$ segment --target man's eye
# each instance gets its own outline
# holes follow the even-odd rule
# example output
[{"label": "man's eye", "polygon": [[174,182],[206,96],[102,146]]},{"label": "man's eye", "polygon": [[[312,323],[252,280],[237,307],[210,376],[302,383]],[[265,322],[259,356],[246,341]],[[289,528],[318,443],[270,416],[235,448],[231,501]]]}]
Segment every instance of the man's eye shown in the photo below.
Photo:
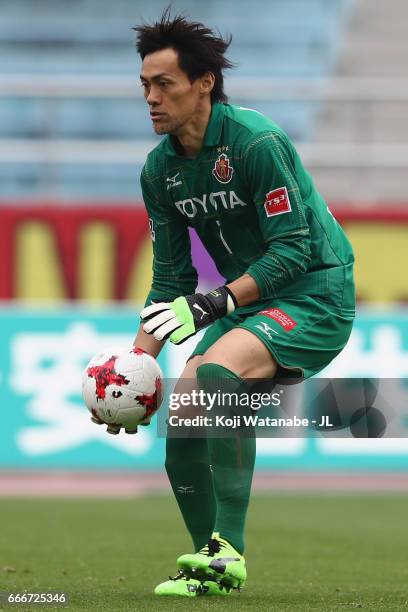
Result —
[{"label": "man's eye", "polygon": [[162,81],[158,84],[160,84],[160,86],[164,86],[168,85],[168,82]]}]

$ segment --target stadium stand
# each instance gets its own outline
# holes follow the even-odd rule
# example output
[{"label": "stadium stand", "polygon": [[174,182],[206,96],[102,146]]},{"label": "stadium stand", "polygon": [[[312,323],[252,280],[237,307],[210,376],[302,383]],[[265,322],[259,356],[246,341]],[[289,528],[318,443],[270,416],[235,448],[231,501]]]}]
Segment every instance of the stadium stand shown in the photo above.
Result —
[{"label": "stadium stand", "polygon": [[[106,78],[126,75],[135,77],[135,97],[76,97],[4,96],[0,102],[0,144],[18,145],[23,140],[52,144],[63,139],[83,139],[95,142],[153,140],[144,102],[138,89],[138,60],[134,48],[133,24],[157,18],[167,3],[155,0],[135,4],[129,0],[119,0],[114,3],[103,0],[45,0],[33,4],[28,0],[3,0],[0,11],[0,79],[7,79],[7,75],[29,75],[29,80],[34,86],[40,76],[49,75],[57,80],[62,75],[99,75]],[[234,76],[240,78],[324,78],[332,73],[337,61],[343,31],[354,4],[351,0],[282,0],[224,3],[211,0],[203,4],[178,3],[174,9],[184,10],[193,17],[219,29],[224,34],[232,32],[231,59],[238,64]],[[142,161],[130,157],[127,164],[79,164],[63,161],[47,164],[40,160],[2,156],[0,162],[1,196],[14,197],[50,195],[54,197],[132,197],[140,195],[138,181]],[[274,101],[257,98],[256,87],[252,93],[251,106],[269,115],[298,142],[310,140],[321,104],[311,101]],[[237,96],[232,102],[248,106],[248,99]]]},{"label": "stadium stand", "polygon": [[[354,143],[356,163],[337,167],[312,169],[323,192],[332,198],[368,202],[374,206],[391,201],[405,203],[407,193],[408,125],[406,119],[408,95],[408,67],[407,60],[408,46],[406,32],[408,6],[405,0],[394,0],[391,6],[387,0],[359,0],[349,23],[334,75],[358,86],[359,96],[357,100],[327,101],[319,118],[318,142],[329,143],[336,142],[346,147],[350,143]],[[358,155],[358,146],[362,152]]]}]

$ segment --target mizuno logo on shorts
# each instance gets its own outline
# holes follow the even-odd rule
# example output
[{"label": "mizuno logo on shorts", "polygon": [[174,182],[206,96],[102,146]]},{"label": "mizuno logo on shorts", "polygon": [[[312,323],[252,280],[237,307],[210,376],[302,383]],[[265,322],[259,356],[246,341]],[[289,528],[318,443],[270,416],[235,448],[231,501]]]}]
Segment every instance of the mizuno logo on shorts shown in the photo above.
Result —
[{"label": "mizuno logo on shorts", "polygon": [[262,321],[257,325],[255,327],[265,333],[269,339],[272,339],[271,332],[278,335],[278,332],[271,328],[269,325]]}]

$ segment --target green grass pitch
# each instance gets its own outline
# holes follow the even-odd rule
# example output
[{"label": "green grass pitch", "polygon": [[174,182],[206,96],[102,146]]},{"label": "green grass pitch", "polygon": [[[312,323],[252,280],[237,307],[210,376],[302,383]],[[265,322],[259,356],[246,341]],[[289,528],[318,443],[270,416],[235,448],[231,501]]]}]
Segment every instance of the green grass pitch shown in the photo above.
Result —
[{"label": "green grass pitch", "polygon": [[[178,555],[190,551],[190,542],[183,528],[174,500],[164,494],[131,500],[0,500],[0,591],[66,592],[71,600],[64,609],[94,611],[143,611],[204,610],[322,612],[355,610],[391,611],[408,610],[408,498],[403,496],[320,496],[290,495],[252,496],[248,522],[246,555],[248,570],[248,583],[244,590],[227,598],[174,599],[155,597],[151,592],[157,583],[176,573],[175,561]],[[6,605],[3,601],[1,610],[64,610],[63,605]]]}]

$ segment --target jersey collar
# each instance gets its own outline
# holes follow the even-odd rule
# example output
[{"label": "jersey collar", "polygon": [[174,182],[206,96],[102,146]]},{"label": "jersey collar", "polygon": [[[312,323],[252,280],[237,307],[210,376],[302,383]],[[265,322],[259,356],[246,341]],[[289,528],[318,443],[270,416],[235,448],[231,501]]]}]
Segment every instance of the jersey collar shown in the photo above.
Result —
[{"label": "jersey collar", "polygon": [[204,145],[209,147],[218,145],[220,141],[225,111],[225,105],[221,103],[213,103],[212,110],[207,128],[204,139]]},{"label": "jersey collar", "polygon": [[[225,105],[221,103],[214,103],[212,106],[212,110],[205,134],[204,139],[204,147],[210,147],[218,145],[220,141],[225,111]],[[167,134],[163,141],[163,147],[166,155],[176,156],[178,154],[174,147],[171,136]]]}]

